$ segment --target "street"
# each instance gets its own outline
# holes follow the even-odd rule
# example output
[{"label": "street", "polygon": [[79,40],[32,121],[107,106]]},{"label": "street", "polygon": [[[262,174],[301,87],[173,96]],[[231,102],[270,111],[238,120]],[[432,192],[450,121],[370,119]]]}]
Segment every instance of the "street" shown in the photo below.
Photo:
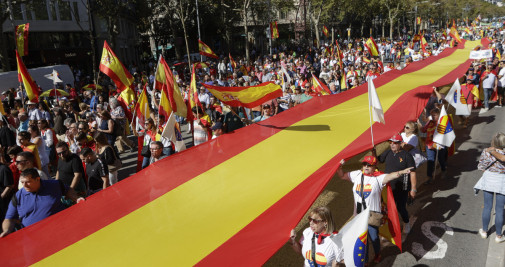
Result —
[{"label": "street", "polygon": [[[418,192],[414,204],[408,207],[411,218],[412,230],[408,236],[403,235],[403,254],[399,251],[397,247],[384,240],[381,245],[382,253],[382,262],[373,266],[504,266],[505,243],[496,244],[494,240],[495,236],[494,217],[490,220],[489,237],[484,240],[478,234],[478,230],[481,226],[481,214],[483,206],[483,197],[482,192],[475,196],[473,191],[473,187],[483,173],[477,169],[478,159],[483,149],[490,146],[491,137],[498,131],[502,131],[505,123],[504,109],[495,107],[486,113],[479,114],[479,110],[474,110],[471,116],[469,127],[465,129],[455,121],[456,141],[456,153],[448,159],[448,179],[442,179],[439,170],[434,183],[427,185],[422,184],[426,181],[426,163],[417,170],[418,184]],[[352,206],[351,183],[340,180],[336,174],[312,206],[313,207],[328,205],[332,211],[338,230],[344,224],[352,213]],[[303,260],[301,256],[295,253],[288,242],[267,262],[265,266],[293,266],[301,264]],[[344,167],[344,171],[358,169],[360,165],[357,161],[364,156],[360,154],[354,158],[354,164],[350,160]],[[305,215],[295,229],[299,234],[309,225]],[[382,143],[378,148],[379,153],[389,146]],[[379,169],[383,170],[384,166],[379,165]]]}]

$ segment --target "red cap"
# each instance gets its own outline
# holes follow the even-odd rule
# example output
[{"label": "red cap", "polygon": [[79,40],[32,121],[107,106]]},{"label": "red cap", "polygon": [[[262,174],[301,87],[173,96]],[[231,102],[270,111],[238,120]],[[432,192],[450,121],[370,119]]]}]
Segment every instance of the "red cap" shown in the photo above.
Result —
[{"label": "red cap", "polygon": [[365,156],[363,160],[360,162],[365,163],[367,163],[371,165],[376,165],[377,161],[377,160],[375,156]]},{"label": "red cap", "polygon": [[392,136],[389,140],[389,141],[398,142],[402,142],[403,140],[400,134],[396,134]]}]

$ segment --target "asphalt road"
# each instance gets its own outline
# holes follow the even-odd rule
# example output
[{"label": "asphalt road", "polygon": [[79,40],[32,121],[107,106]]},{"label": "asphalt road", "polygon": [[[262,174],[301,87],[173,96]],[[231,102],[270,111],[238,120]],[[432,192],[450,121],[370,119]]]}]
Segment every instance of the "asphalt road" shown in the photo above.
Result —
[{"label": "asphalt road", "polygon": [[[469,127],[465,129],[456,122],[455,131],[457,136],[456,141],[457,153],[449,158],[448,165],[448,179],[442,179],[439,172],[433,184],[418,186],[418,193],[414,204],[408,208],[411,219],[412,229],[409,235],[403,235],[403,253],[391,243],[383,240],[381,245],[383,261],[373,266],[503,266],[505,254],[505,243],[495,244],[494,240],[495,234],[491,234],[486,240],[482,239],[477,231],[481,226],[481,214],[483,206],[483,197],[481,193],[475,197],[473,187],[483,173],[477,170],[478,159],[483,149],[489,146],[492,135],[499,131],[505,131],[505,108],[493,108],[488,112],[480,115],[478,111],[472,111]],[[332,211],[338,230],[352,214],[352,203],[351,184],[343,181],[335,176],[329,183],[312,207],[327,205]],[[301,255],[297,255],[287,243],[267,262],[265,266],[300,266],[304,263]],[[344,172],[360,168],[358,160],[362,158],[362,154],[349,161],[344,166]],[[418,184],[423,184],[426,180],[426,164],[417,170]],[[305,216],[295,229],[299,235],[309,225]],[[383,144],[377,147],[379,153],[389,145]],[[490,233],[494,231],[494,217],[490,224]],[[379,169],[385,169],[380,164]],[[288,240],[288,232],[285,239]]]},{"label": "asphalt road", "polygon": [[[489,112],[481,114],[477,111],[473,111],[470,121],[470,126],[466,129],[456,123],[455,129],[457,137],[456,141],[457,153],[448,160],[448,178],[443,180],[438,173],[434,184],[418,186],[419,192],[413,205],[408,207],[411,217],[412,229],[409,235],[404,235],[403,252],[387,241],[381,242],[383,262],[370,266],[503,266],[505,254],[505,243],[495,245],[493,233],[485,240],[480,237],[477,232],[481,225],[481,214],[483,206],[483,197],[481,193],[475,197],[473,187],[483,172],[477,170],[477,161],[483,149],[489,146],[492,135],[499,131],[505,131],[505,108],[498,108],[494,107]],[[352,213],[352,204],[351,184],[334,177],[316,201],[313,206],[328,205],[334,214],[338,229],[344,224]],[[286,244],[267,262],[265,266],[301,266],[304,259],[293,251],[290,245]],[[121,153],[124,167],[119,171],[120,181],[136,172],[137,152]],[[422,184],[426,179],[426,169],[424,165],[417,172],[419,180],[417,184]],[[191,137],[187,132],[188,124],[182,125],[183,136],[187,145],[191,144]],[[350,161],[344,167],[344,171],[360,168],[356,161],[364,155],[357,155],[354,166]],[[296,228],[299,233],[309,225],[305,216]],[[489,232],[494,232],[494,217],[492,218]],[[285,239],[288,240],[288,232]]]}]

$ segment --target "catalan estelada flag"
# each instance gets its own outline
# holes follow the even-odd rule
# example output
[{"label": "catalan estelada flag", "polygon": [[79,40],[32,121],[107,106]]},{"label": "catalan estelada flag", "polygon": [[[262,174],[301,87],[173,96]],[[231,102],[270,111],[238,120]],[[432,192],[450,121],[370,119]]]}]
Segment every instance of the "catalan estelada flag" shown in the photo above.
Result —
[{"label": "catalan estelada flag", "polygon": [[322,95],[330,95],[331,93],[327,86],[322,83],[321,82],[313,73],[312,75],[312,80],[311,82],[313,91],[318,93]]},{"label": "catalan estelada flag", "polygon": [[118,90],[122,91],[131,86],[133,82],[134,78],[124,66],[112,50],[106,41],[104,41],[104,45],[101,59],[99,67],[100,71],[107,75],[108,77],[112,79],[118,89]]},{"label": "catalan estelada flag", "polygon": [[38,99],[39,91],[38,87],[33,80],[23,62],[17,50],[16,51],[16,55],[18,71],[18,78],[19,82],[22,82],[26,91],[27,96],[30,101],[38,102]]},{"label": "catalan estelada flag", "polygon": [[198,40],[199,46],[199,53],[202,55],[216,59],[220,58],[214,53],[210,47],[200,40]]},{"label": "catalan estelada flag", "polygon": [[327,38],[329,35],[329,31],[327,27],[323,25],[323,33]]},{"label": "catalan estelada flag", "polygon": [[279,34],[278,30],[277,21],[273,21],[275,22],[271,22],[270,24],[271,38],[274,39],[279,38]]},{"label": "catalan estelada flag", "polygon": [[365,45],[372,57],[373,56],[379,56],[379,52],[378,47],[376,43],[373,38],[374,37],[369,37],[365,43]]},{"label": "catalan estelada flag", "polygon": [[172,111],[177,115],[183,117],[187,117],[187,107],[185,103],[180,90],[177,83],[174,79],[173,74],[170,68],[162,56],[161,55],[159,61],[155,75],[155,79],[154,86],[155,89],[161,90],[161,95],[159,113],[165,116],[165,119],[168,119]]},{"label": "catalan estelada flag", "polygon": [[269,100],[282,96],[283,94],[281,86],[277,85],[273,82],[267,82],[255,86],[237,87],[229,87],[213,86],[205,84],[201,84],[207,89],[217,98],[222,102],[227,105],[234,107],[241,107],[252,108],[257,106]]},{"label": "catalan estelada flag", "polygon": [[[116,266],[132,265],[153,266],[163,265],[184,266],[219,266],[223,264],[233,266],[261,266],[286,243],[287,233],[297,225],[334,175],[342,158],[348,159],[371,148],[367,100],[367,86],[363,84],[346,93],[316,98],[289,109],[260,123],[253,124],[168,157],[67,209],[0,239],[0,257],[3,266],[24,266],[37,264],[43,266],[63,266],[70,261],[75,265],[97,266],[106,264]],[[376,142],[386,141],[410,120],[415,119],[421,114],[434,86],[445,85],[464,75],[470,63],[468,56],[476,41],[468,41],[453,49],[447,48],[440,55],[410,64],[408,68],[390,72],[375,79],[388,125],[376,124],[373,128]],[[345,255],[356,255],[365,242],[368,216],[364,216],[363,231],[352,231],[362,243],[352,246]],[[342,203],[336,211],[347,217],[353,215],[348,203]],[[349,125],[344,131],[335,125]],[[350,187],[338,188],[340,194]]]},{"label": "catalan estelada flag", "polygon": [[16,44],[17,50],[21,56],[27,56],[28,54],[28,39],[29,27],[29,23],[25,23],[27,24],[21,24],[16,26],[15,29]]},{"label": "catalan estelada flag", "polygon": [[139,123],[143,128],[145,122],[149,117],[150,119],[150,111],[149,104],[146,92],[146,88],[147,84],[146,84],[143,89],[142,93],[140,95],[136,104],[135,111],[136,116],[138,119]]}]

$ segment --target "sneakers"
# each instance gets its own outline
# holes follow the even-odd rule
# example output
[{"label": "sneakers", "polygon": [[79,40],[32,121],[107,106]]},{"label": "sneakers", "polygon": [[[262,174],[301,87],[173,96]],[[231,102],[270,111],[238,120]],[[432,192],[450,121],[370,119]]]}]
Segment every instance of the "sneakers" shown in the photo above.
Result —
[{"label": "sneakers", "polygon": [[486,239],[488,235],[487,236],[487,232],[482,229],[479,229],[479,233],[482,238],[485,239]]},{"label": "sneakers", "polygon": [[411,226],[410,223],[405,223],[404,228],[404,232],[407,234],[409,234],[411,230]]},{"label": "sneakers", "polygon": [[496,236],[495,238],[495,242],[497,243],[501,243],[505,241],[505,236],[503,235],[499,236]]}]

